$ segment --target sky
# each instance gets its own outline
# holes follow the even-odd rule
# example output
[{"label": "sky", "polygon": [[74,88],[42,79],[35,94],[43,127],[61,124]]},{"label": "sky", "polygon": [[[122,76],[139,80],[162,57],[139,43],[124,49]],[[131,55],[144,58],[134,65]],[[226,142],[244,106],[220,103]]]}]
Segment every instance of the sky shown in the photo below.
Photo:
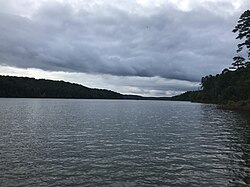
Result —
[{"label": "sky", "polygon": [[77,83],[93,88],[100,88],[112,90],[125,94],[135,94],[145,96],[172,96],[190,90],[200,89],[200,81],[203,76],[220,73],[223,69],[229,67],[232,62],[232,58],[236,53],[237,45],[236,36],[232,31],[239,17],[245,10],[250,8],[250,0],[20,0],[0,0],[0,75],[21,76],[59,80]]}]

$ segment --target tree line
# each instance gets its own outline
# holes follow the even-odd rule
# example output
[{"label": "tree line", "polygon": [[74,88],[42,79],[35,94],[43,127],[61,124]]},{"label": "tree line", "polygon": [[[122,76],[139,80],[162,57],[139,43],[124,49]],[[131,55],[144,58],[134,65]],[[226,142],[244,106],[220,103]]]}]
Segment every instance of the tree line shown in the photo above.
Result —
[{"label": "tree line", "polygon": [[77,84],[70,83],[62,81],[55,81],[42,79],[38,80],[34,78],[21,77],[5,76],[0,76],[0,97],[25,98],[64,98],[99,99],[119,99],[123,98],[122,94],[114,92],[109,90],[99,89],[94,89],[90,88]]},{"label": "tree line", "polygon": [[76,99],[115,99],[138,100],[172,100],[168,97],[144,97],[137,95],[124,95],[113,91],[102,89],[95,89],[86,87],[82,85],[61,81],[55,81],[51,80],[39,79],[25,77],[3,76],[0,75],[0,97],[5,98],[66,98],[71,99],[69,98]]},{"label": "tree line", "polygon": [[231,67],[224,69],[221,73],[214,76],[210,75],[201,78],[201,86],[202,90],[198,91],[190,91],[185,93],[178,96],[173,97],[174,100],[181,100],[212,103],[222,103],[243,101],[250,100],[250,10],[246,10],[240,17],[237,24],[232,32],[236,33],[237,35],[236,39],[239,40],[236,51],[237,55],[233,58],[233,62]]}]

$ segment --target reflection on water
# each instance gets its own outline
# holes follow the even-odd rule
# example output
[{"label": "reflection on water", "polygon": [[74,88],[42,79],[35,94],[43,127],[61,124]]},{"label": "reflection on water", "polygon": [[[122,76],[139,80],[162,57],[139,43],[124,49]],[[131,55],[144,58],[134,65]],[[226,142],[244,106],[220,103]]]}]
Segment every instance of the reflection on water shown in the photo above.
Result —
[{"label": "reflection on water", "polygon": [[145,101],[80,100],[0,99],[0,182],[2,186],[132,186],[248,186],[250,182],[250,117],[245,114],[239,114],[234,112],[220,110],[212,105],[208,105],[179,102]]}]

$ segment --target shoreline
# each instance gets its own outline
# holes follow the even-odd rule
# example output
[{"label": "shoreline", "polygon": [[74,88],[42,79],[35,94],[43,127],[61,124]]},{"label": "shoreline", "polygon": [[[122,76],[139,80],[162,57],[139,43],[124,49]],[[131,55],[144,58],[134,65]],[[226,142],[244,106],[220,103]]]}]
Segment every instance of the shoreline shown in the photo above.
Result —
[{"label": "shoreline", "polygon": [[245,100],[247,101],[230,102],[229,102],[226,104],[218,104],[218,106],[220,109],[224,109],[238,111],[250,111],[250,100]]}]

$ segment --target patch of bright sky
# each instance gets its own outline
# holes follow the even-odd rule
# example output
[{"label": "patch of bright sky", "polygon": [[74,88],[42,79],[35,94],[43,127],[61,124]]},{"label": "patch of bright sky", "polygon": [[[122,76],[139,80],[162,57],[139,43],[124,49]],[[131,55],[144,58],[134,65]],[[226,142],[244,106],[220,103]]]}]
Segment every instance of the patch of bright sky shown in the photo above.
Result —
[{"label": "patch of bright sky", "polygon": [[166,3],[166,0],[137,0],[137,3],[143,7],[145,7],[156,6],[156,7],[160,6],[165,3]]},{"label": "patch of bright sky", "polygon": [[[179,9],[183,11],[190,11],[198,5],[200,5],[213,2],[219,2],[223,3],[224,2],[228,2],[228,0],[169,0],[169,2],[170,2],[174,5]],[[232,4],[235,9],[237,9],[241,7],[241,6],[245,3],[243,2],[247,0],[232,0]]]},{"label": "patch of bright sky", "polygon": [[245,0],[233,0],[232,3],[235,8],[238,9],[243,5],[244,1]]}]

